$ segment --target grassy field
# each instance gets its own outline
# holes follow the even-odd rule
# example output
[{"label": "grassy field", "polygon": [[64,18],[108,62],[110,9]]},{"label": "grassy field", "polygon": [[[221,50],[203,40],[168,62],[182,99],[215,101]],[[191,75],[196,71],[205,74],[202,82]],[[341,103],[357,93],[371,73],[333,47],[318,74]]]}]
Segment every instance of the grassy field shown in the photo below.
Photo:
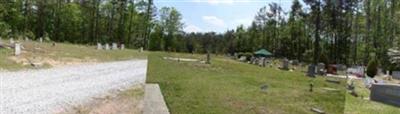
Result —
[{"label": "grassy field", "polygon": [[23,42],[23,47],[26,49],[23,49],[22,54],[18,57],[13,56],[13,50],[4,48],[0,49],[0,69],[11,70],[17,70],[25,68],[32,68],[32,66],[25,64],[29,61],[39,61],[44,63],[45,68],[47,67],[70,64],[76,64],[88,62],[98,62],[113,61],[133,59],[143,59],[147,58],[147,52],[140,53],[136,50],[124,49],[126,50],[113,50],[109,51],[103,50],[96,50],[94,46],[90,46],[78,45],[72,44],[58,43],[54,46],[50,43],[27,42]]},{"label": "grassy field", "polygon": [[[314,107],[323,110],[329,114],[344,113],[345,99],[345,89],[343,85],[326,82],[324,78],[310,78],[305,76],[303,72],[297,71],[292,72],[280,70],[274,67],[270,68],[262,68],[257,66],[239,62],[222,57],[214,57],[211,65],[203,64],[199,62],[180,62],[169,60],[162,59],[167,56],[176,57],[182,57],[204,59],[204,56],[183,54],[155,52],[149,55],[149,62],[147,83],[159,83],[167,104],[171,113],[176,114],[232,114],[271,113],[275,114],[288,113],[298,114],[301,113],[313,113],[310,109]],[[309,85],[312,81],[314,85],[314,92],[309,92]],[[264,85],[268,85],[268,89],[264,92],[260,87]],[[346,83],[342,80],[342,84]],[[331,89],[338,89],[336,91]]]}]

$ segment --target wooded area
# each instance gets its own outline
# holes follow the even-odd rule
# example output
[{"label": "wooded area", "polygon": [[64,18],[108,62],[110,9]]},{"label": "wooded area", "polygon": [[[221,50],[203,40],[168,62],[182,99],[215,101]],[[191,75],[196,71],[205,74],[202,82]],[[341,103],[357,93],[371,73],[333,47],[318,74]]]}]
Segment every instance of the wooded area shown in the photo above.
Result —
[{"label": "wooded area", "polygon": [[95,44],[96,42],[109,43],[114,42],[123,43],[132,48],[136,47],[145,46],[147,43],[147,38],[150,33],[151,26],[155,8],[152,3],[152,0],[147,1],[139,0],[0,0],[0,32],[2,37],[17,38],[22,38],[26,36],[32,39],[38,39],[39,37],[58,42],[65,42],[87,44]]},{"label": "wooded area", "polygon": [[19,38],[28,37],[35,40],[41,37],[51,41],[77,43],[83,44],[108,43],[114,42],[123,43],[129,48],[137,48],[142,47],[146,49],[156,51],[160,50],[167,51],[202,53],[209,51],[220,54],[249,53],[264,48],[270,51],[277,57],[283,57],[308,62],[340,63],[349,65],[366,64],[372,58],[377,58],[384,68],[391,67],[387,53],[388,49],[393,48],[399,45],[398,29],[399,23],[399,1],[393,0],[294,0],[291,9],[286,13],[278,3],[265,4],[257,13],[250,27],[239,26],[235,29],[220,33],[211,32],[205,33],[184,33],[183,28],[182,15],[173,7],[156,8],[151,0],[0,0],[0,35],[4,38]]}]

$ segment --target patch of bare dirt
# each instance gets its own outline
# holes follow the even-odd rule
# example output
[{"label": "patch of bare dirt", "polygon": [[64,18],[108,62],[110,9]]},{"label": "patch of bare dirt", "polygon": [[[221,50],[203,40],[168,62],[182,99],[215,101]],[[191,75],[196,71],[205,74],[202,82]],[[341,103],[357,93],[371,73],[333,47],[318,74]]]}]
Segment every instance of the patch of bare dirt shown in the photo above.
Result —
[{"label": "patch of bare dirt", "polygon": [[34,64],[38,66],[42,66],[46,64],[51,66],[54,67],[69,65],[74,65],[88,63],[96,63],[97,61],[98,60],[94,59],[87,57],[83,58],[85,59],[70,58],[66,57],[58,59],[55,59],[47,57],[30,57],[22,55],[17,57],[15,56],[10,56],[9,59],[17,63],[17,64],[21,64],[25,66],[26,65],[30,65]]},{"label": "patch of bare dirt", "polygon": [[126,92],[128,91],[132,93],[133,92],[137,92],[137,94],[133,95],[127,95],[124,93],[114,96],[108,96],[104,98],[100,98],[96,99],[92,102],[91,103],[79,106],[76,106],[72,109],[58,113],[61,114],[141,114],[143,113],[144,101],[144,93],[143,95],[144,89],[142,85],[140,88],[138,87],[134,89],[128,90]]}]

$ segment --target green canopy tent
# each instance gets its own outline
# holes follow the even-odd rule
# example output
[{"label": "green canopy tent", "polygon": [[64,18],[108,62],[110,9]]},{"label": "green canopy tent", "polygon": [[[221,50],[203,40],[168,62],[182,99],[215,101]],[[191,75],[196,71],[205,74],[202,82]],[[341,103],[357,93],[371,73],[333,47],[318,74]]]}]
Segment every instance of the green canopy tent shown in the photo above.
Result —
[{"label": "green canopy tent", "polygon": [[254,51],[255,56],[261,56],[265,57],[272,56],[272,53],[271,53],[265,49],[261,49],[259,50],[255,52]]}]

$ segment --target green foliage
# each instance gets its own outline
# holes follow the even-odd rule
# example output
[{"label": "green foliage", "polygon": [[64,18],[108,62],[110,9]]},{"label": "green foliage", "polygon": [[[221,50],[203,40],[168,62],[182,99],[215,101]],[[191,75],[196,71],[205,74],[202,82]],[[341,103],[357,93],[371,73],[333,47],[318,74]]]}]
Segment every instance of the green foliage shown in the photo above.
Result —
[{"label": "green foliage", "polygon": [[77,0],[72,1],[68,0],[50,0],[46,1],[42,0],[3,0],[0,4],[0,35],[3,36],[13,37],[19,35],[24,35],[30,38],[37,38],[41,37],[46,38],[45,33],[47,33],[49,40],[60,42],[82,43],[87,44],[94,44],[97,42],[109,42],[125,43],[126,46],[130,48],[139,47],[144,47],[147,42],[154,16],[155,10],[152,0],[139,1],[127,0],[118,1],[114,0],[87,0],[83,1]]},{"label": "green foliage", "polygon": [[370,60],[367,67],[367,76],[371,77],[371,78],[375,77],[376,73],[377,75],[378,69],[378,65],[379,65],[378,61],[374,58]]},{"label": "green foliage", "polygon": [[321,62],[325,64],[327,67],[330,63],[328,56],[324,53],[321,53],[319,58],[319,62]]}]

